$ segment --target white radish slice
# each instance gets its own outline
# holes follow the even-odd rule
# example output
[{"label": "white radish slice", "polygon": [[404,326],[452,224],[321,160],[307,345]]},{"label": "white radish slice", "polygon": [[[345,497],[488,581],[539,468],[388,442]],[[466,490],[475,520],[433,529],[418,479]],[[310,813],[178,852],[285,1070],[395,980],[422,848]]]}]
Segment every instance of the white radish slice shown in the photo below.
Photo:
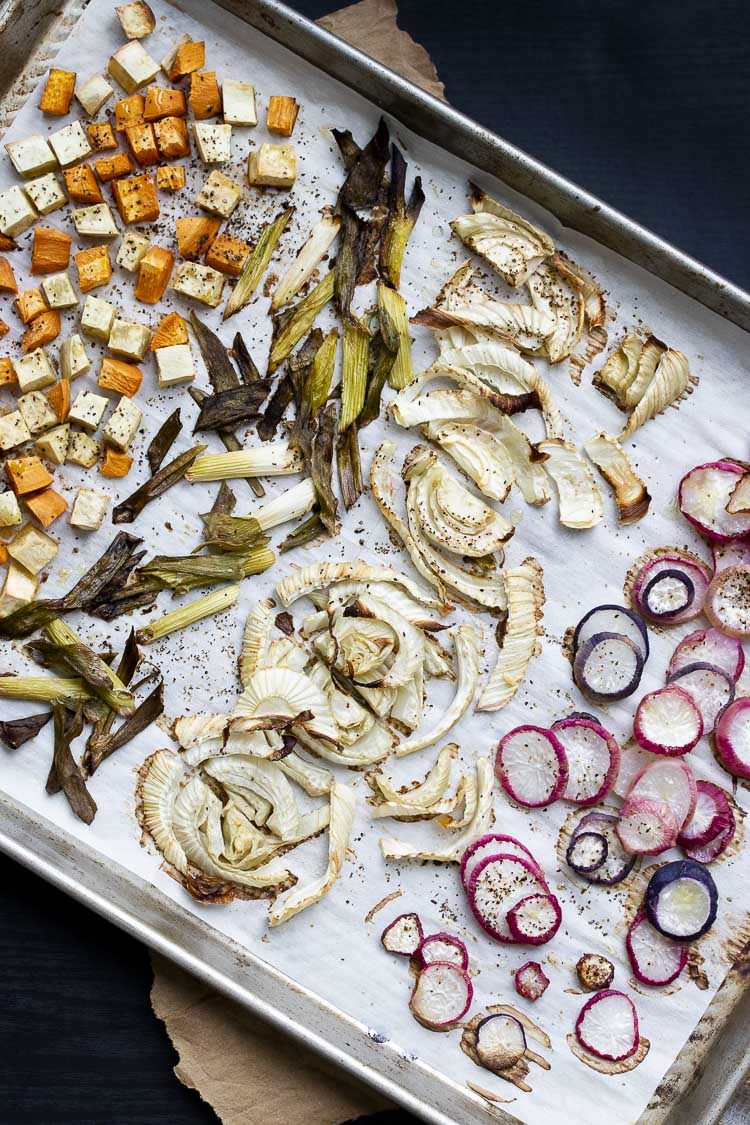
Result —
[{"label": "white radish slice", "polygon": [[577,649],[573,666],[573,678],[580,691],[588,698],[599,703],[605,703],[625,698],[636,690],[641,678],[644,662],[640,649],[627,636],[610,633],[599,633],[592,636]]},{"label": "white radish slice", "polygon": [[448,933],[441,932],[425,938],[419,949],[419,953],[423,966],[436,961],[449,962],[459,965],[463,969],[468,968],[469,958],[468,951],[464,943],[457,937]]},{"label": "white radish slice", "polygon": [[397,917],[386,927],[381,936],[381,942],[386,951],[392,953],[408,957],[414,956],[419,950],[423,940],[423,931],[420,919],[415,913],[407,913]]},{"label": "white radish slice", "polygon": [[506,734],[499,744],[496,756],[495,772],[503,788],[512,799],[525,807],[535,808],[550,804],[560,796],[564,790],[568,779],[568,769],[565,751],[556,736],[550,730],[528,725],[518,727]]},{"label": "white radish slice", "polygon": [[750,516],[742,513],[732,514],[726,510],[733,490],[746,470],[733,462],[719,461],[695,467],[682,478],[678,492],[678,503],[683,515],[707,538],[722,541],[745,537],[750,531]]},{"label": "white radish slice", "polygon": [[627,798],[621,809],[617,832],[624,849],[630,854],[657,855],[670,848],[677,842],[678,826],[673,810],[668,803],[650,798],[636,796]]},{"label": "white radish slice", "polygon": [[642,983],[651,986],[660,986],[668,984],[675,980],[683,970],[687,962],[688,948],[686,944],[667,938],[652,926],[645,913],[639,913],[632,923],[626,938],[626,946],[632,969],[637,980]]},{"label": "white radish slice", "polygon": [[649,645],[647,627],[640,615],[625,607],[607,604],[594,608],[582,618],[575,630],[573,640],[573,645],[575,652],[595,634],[607,633],[625,636],[637,646],[645,662],[649,654]]},{"label": "white radish slice", "polygon": [[750,698],[743,697],[736,700],[726,708],[717,721],[714,738],[714,743],[717,754],[724,768],[734,776],[750,780]]},{"label": "white radish slice", "polygon": [[473,987],[469,977],[465,970],[450,962],[432,962],[420,971],[410,999],[409,1006],[412,1013],[421,1024],[431,1030],[443,1031],[452,1028],[468,1012],[473,996]]},{"label": "white radish slice", "polygon": [[573,717],[553,724],[552,731],[563,746],[568,764],[568,780],[561,798],[582,805],[592,805],[603,799],[610,792],[619,768],[620,752],[618,744],[612,735],[597,723]]},{"label": "white radish slice", "polygon": [[697,798],[694,811],[690,819],[683,825],[677,841],[681,846],[689,848],[699,848],[713,840],[730,826],[734,819],[726,793],[713,783],[697,781]]},{"label": "white radish slice", "polygon": [[697,630],[685,637],[676,647],[669,665],[668,679],[683,668],[696,663],[705,663],[721,669],[729,675],[735,683],[743,672],[745,661],[742,646],[738,639],[729,637],[716,628],[710,628],[703,630]]},{"label": "white radish slice", "polygon": [[522,1058],[526,1050],[527,1043],[524,1028],[520,1021],[512,1016],[504,1014],[496,1014],[485,1017],[476,1028],[476,1051],[482,1065],[493,1071],[502,1071],[512,1066]]},{"label": "white radish slice", "polygon": [[519,968],[514,975],[515,988],[519,995],[533,1002],[537,1001],[551,983],[538,962],[530,961]]},{"label": "white radish slice", "polygon": [[505,854],[517,856],[525,860],[534,871],[540,881],[546,889],[547,885],[541,868],[528,848],[513,837],[497,833],[489,833],[476,840],[466,849],[461,862],[461,879],[464,886],[467,890],[474,870],[480,861],[491,855]]},{"label": "white radish slice", "polygon": [[669,684],[674,683],[689,694],[700,711],[704,735],[712,732],[719,714],[734,699],[735,689],[733,680],[724,670],[706,663],[695,663],[686,666],[669,676]]},{"label": "white radish slice", "polygon": [[680,759],[661,758],[648,765],[634,780],[627,796],[649,797],[653,799],[666,801],[672,808],[679,828],[692,816],[697,800],[697,787],[694,775],[687,763]]},{"label": "white radish slice", "polygon": [[468,888],[469,903],[478,922],[490,936],[504,943],[515,943],[514,938],[508,924],[507,914],[520,900],[532,894],[548,892],[546,886],[541,883],[533,867],[525,860],[517,856],[499,854],[495,856],[489,856],[477,864],[471,877]]},{"label": "white radish slice", "polygon": [[613,787],[614,793],[624,799],[627,795],[635,778],[649,765],[660,760],[660,756],[652,754],[636,744],[630,743],[621,750],[620,765],[617,778]]},{"label": "white radish slice", "polygon": [[575,1030],[580,1045],[601,1059],[617,1061],[630,1057],[637,1049],[640,1041],[637,1012],[632,1002],[624,993],[614,990],[603,990],[586,1001],[578,1017]]},{"label": "white radish slice", "polygon": [[745,639],[750,638],[750,563],[725,568],[716,574],[709,585],[705,599],[704,612],[712,625],[734,638]]},{"label": "white radish slice", "polygon": [[562,921],[562,913],[559,902],[554,895],[537,893],[525,897],[507,912],[508,925],[513,937],[517,942],[540,946],[551,940],[557,932]]},{"label": "white radish slice", "polygon": [[689,694],[677,686],[669,685],[643,696],[635,713],[633,732],[636,740],[644,749],[656,754],[669,755],[684,755],[696,745],[703,733],[703,723],[699,709]]}]

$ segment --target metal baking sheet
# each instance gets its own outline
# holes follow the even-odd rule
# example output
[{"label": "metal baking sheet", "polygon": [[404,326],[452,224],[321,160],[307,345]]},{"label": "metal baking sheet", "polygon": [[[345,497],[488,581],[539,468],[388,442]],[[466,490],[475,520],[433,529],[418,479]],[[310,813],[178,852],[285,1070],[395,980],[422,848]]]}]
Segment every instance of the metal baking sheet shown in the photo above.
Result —
[{"label": "metal baking sheet", "polygon": [[[426,1119],[438,1121],[486,1121],[488,1114],[509,1121],[518,1107],[491,1107],[444,1071],[435,1052],[430,1060],[398,1048],[375,1024],[353,1019],[338,1004],[295,982],[293,971],[284,972],[271,964],[268,944],[252,951],[234,935],[220,932],[217,913],[184,908],[165,879],[155,885],[117,861],[110,850],[96,849],[71,834],[57,804],[54,817],[45,804],[31,809],[16,798],[3,797],[0,807],[1,847],[220,989],[289,1030]],[[749,325],[750,298],[473,124],[281,6],[267,3],[225,5],[255,28],[354,90],[367,90],[369,98],[416,134],[480,167],[491,188],[490,172],[556,216],[571,231],[580,230],[740,325]],[[727,1020],[744,989],[745,967],[740,959],[707,1009],[668,1075],[661,1082],[642,1120],[657,1124],[685,1106],[683,1095],[708,1058],[707,1050],[732,1028]],[[51,10],[39,5],[9,13],[14,44],[24,45],[35,26],[44,32],[39,46],[4,109],[12,114],[49,64],[58,44],[70,36],[83,5],[75,5],[57,22]],[[689,1120],[709,1122],[730,1084],[705,1099]],[[736,1036],[729,1041],[722,1037],[718,1051],[721,1059],[733,1059],[738,1076],[744,1043]],[[132,817],[129,806],[118,799],[101,814]],[[637,290],[641,275],[630,267],[623,270],[626,290]],[[111,765],[127,774],[144,752]],[[304,934],[314,922],[312,912],[297,931]],[[362,942],[373,942],[377,928],[370,927]],[[591,258],[576,246],[575,253],[590,265]],[[593,245],[582,239],[580,244],[594,254]],[[484,1085],[481,1071],[470,1077]],[[205,22],[213,24],[211,12],[206,9]],[[321,90],[331,89],[321,75]],[[399,985],[389,968],[392,987]],[[257,51],[260,40],[248,39]],[[440,150],[432,148],[438,166]],[[372,892],[369,906],[380,896]]]}]

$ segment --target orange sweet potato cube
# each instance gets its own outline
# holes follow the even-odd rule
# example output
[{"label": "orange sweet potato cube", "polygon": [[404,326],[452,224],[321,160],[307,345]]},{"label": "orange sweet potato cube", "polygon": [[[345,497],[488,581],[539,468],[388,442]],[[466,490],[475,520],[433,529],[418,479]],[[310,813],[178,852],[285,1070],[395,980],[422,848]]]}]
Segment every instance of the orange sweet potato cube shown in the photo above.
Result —
[{"label": "orange sweet potato cube", "polygon": [[178,312],[171,312],[160,321],[150,343],[150,351],[169,346],[188,343],[188,335],[186,322]]},{"label": "orange sweet potato cube", "polygon": [[205,256],[205,264],[229,276],[238,277],[241,273],[246,260],[251,251],[250,245],[225,233],[221,233],[216,237]]},{"label": "orange sweet potato cube", "polygon": [[7,292],[18,293],[17,283],[11,263],[5,257],[0,257],[0,292]]},{"label": "orange sweet potato cube", "polygon": [[210,217],[191,216],[177,219],[175,224],[178,249],[181,256],[189,260],[198,260],[209,250],[219,230],[221,224],[219,219]]},{"label": "orange sweet potato cube", "polygon": [[100,387],[131,397],[139,391],[142,381],[142,372],[138,366],[112,357],[103,357],[101,363],[98,380]]},{"label": "orange sweet potato cube", "polygon": [[48,487],[53,483],[53,478],[41,461],[39,457],[34,455],[13,459],[8,459],[5,465],[7,477],[13,489],[17,495],[26,495]]},{"label": "orange sweet potato cube", "polygon": [[78,273],[79,288],[85,293],[97,287],[107,284],[111,278],[112,268],[107,245],[99,245],[80,251],[74,255],[74,259]]},{"label": "orange sweet potato cube", "polygon": [[156,246],[151,246],[140,263],[138,279],[134,292],[136,298],[144,303],[155,304],[161,299],[168,285],[174,264],[174,256],[169,250]]},{"label": "orange sweet potato cube", "polygon": [[189,103],[194,115],[197,120],[207,119],[216,116],[221,112],[222,106],[221,92],[217,81],[215,72],[207,71],[191,74],[190,86]]},{"label": "orange sweet potato cube", "polygon": [[129,154],[122,152],[117,152],[116,154],[96,160],[93,166],[100,181],[109,182],[120,177],[132,174],[133,167]]},{"label": "orange sweet potato cube", "polygon": [[59,310],[51,309],[39,314],[26,328],[21,341],[21,348],[24,353],[33,351],[50,343],[58,337],[61,329],[61,320]]},{"label": "orange sweet potato cube", "polygon": [[[5,386],[16,382],[16,377],[14,368],[10,357],[4,357],[0,359],[0,386]],[[173,341],[176,342],[187,342],[187,333],[184,341]]]},{"label": "orange sweet potato cube", "polygon": [[69,168],[63,169],[62,173],[71,201],[83,204],[92,204],[104,202],[101,190],[90,165],[82,164]]},{"label": "orange sweet potato cube", "polygon": [[48,527],[68,509],[68,503],[54,488],[48,487],[42,491],[26,497],[24,502],[34,516],[45,529]]},{"label": "orange sweet potato cube", "polygon": [[52,387],[46,393],[46,397],[57,418],[60,423],[64,422],[67,418],[69,413],[71,400],[70,391],[70,382],[67,378],[62,378]]},{"label": "orange sweet potato cube", "polygon": [[147,174],[113,181],[113,192],[116,205],[122,221],[127,225],[141,222],[154,221],[159,217],[160,209],[155,184],[153,178]]},{"label": "orange sweet potato cube", "polygon": [[158,163],[160,156],[156,141],[153,125],[149,123],[144,123],[139,125],[126,128],[125,132],[128,144],[135,159],[139,165],[146,166]]},{"label": "orange sweet potato cube", "polygon": [[183,90],[152,86],[147,89],[144,111],[144,121],[152,122],[168,116],[183,117],[187,115],[187,103]]},{"label": "orange sweet potato cube", "polygon": [[4,543],[0,542],[0,565],[4,565],[8,562],[9,556],[7,547]]},{"label": "orange sweet potato cube", "polygon": [[289,138],[292,134],[300,107],[295,98],[287,96],[270,96],[267,114],[267,127],[270,131]]},{"label": "orange sweet potato cube", "polygon": [[44,274],[58,272],[66,269],[69,263],[72,239],[71,235],[50,227],[36,226],[34,230],[34,237],[31,261],[31,273],[36,274]]},{"label": "orange sweet potato cube", "polygon": [[105,151],[117,149],[118,145],[112,125],[108,122],[90,124],[86,127],[89,143],[91,147],[94,151]]},{"label": "orange sweet potato cube", "polygon": [[19,316],[23,324],[27,324],[41,313],[47,310],[47,305],[38,287],[22,291],[15,299],[14,304]]},{"label": "orange sweet potato cube", "polygon": [[3,234],[0,234],[0,252],[6,252],[18,249],[17,243],[11,238]]},{"label": "orange sweet potato cube", "polygon": [[55,68],[51,68],[40,100],[39,107],[46,114],[61,116],[68,113],[74,92],[76,77],[76,73]]},{"label": "orange sweet potato cube", "polygon": [[128,454],[119,452],[110,446],[106,446],[101,464],[99,468],[99,472],[102,476],[112,478],[120,478],[126,476],[129,472],[133,463],[133,458]]},{"label": "orange sweet potato cube", "polygon": [[144,120],[145,97],[137,93],[115,102],[115,131],[122,131],[131,126],[142,124]]},{"label": "orange sweet potato cube", "polygon": [[191,41],[179,45],[172,64],[168,72],[168,77],[171,82],[175,82],[182,78],[199,70],[205,65],[205,43],[201,41]]},{"label": "orange sweet potato cube", "polygon": [[185,167],[177,165],[161,165],[156,169],[157,190],[174,192],[180,190],[185,187]]},{"label": "orange sweet potato cube", "polygon": [[4,320],[0,319],[0,338],[4,337],[10,331],[10,327]]}]

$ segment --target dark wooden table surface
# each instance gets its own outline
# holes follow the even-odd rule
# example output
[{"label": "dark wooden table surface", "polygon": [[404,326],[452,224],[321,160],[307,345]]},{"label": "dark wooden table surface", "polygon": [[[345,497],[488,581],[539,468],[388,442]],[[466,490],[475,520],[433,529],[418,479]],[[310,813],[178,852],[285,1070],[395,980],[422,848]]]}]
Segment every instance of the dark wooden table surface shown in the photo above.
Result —
[{"label": "dark wooden table surface", "polygon": [[[748,142],[750,18],[745,0],[652,0],[646,5],[623,0],[594,4],[589,0],[532,0],[506,5],[499,1],[401,0],[400,23],[430,50],[453,104],[740,284],[750,287],[748,244],[750,149]],[[174,1051],[149,1006],[150,966],[147,950],[0,856],[0,884],[4,890],[0,920],[0,1124],[5,1125],[188,1125],[216,1121],[215,1114],[173,1077]],[[338,6],[321,0],[297,0],[294,6],[313,19]],[[407,1115],[391,1115],[391,1123],[408,1121]]]}]

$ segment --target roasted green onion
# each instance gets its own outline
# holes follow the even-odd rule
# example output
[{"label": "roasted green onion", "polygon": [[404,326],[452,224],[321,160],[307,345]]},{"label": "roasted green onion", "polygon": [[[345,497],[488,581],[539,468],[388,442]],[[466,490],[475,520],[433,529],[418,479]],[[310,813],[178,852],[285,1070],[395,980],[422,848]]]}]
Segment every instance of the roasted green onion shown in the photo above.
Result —
[{"label": "roasted green onion", "polygon": [[364,404],[367,378],[368,352],[370,336],[359,323],[349,320],[345,322],[342,346],[342,370],[341,409],[339,419],[339,432],[344,433],[358,417]]},{"label": "roasted green onion", "polygon": [[379,330],[370,341],[368,357],[368,378],[366,395],[364,405],[359,415],[358,424],[360,430],[379,417],[383,387],[389,378],[399,350],[399,340],[398,333],[389,314],[385,308],[381,308],[379,318]]},{"label": "roasted green onion", "polygon": [[88,776],[92,775],[103,761],[143,731],[163,713],[164,707],[163,697],[164,691],[163,684],[159,683],[147,697],[141,702],[133,713],[113,732],[109,728],[92,731],[88,741],[82,764]]},{"label": "roasted green onion", "polygon": [[57,618],[47,624],[45,628],[45,633],[49,640],[60,649],[61,655],[72,671],[80,676],[91,688],[93,692],[113,710],[121,715],[131,714],[135,707],[135,700],[133,695],[122,682],[112,668],[88,646],[84,644],[79,636],[61,619]]},{"label": "roasted green onion", "polygon": [[150,623],[138,631],[137,636],[140,643],[149,644],[159,639],[207,617],[225,610],[233,605],[237,600],[240,588],[239,583],[223,588],[187,604]]},{"label": "roasted green onion", "polygon": [[[236,582],[249,575],[259,573],[268,568],[274,561],[274,554],[261,545],[256,550],[223,554],[157,557],[143,567],[139,573],[178,593],[182,593],[201,586],[207,586],[223,582]],[[223,520],[231,517],[218,517]]]},{"label": "roasted green onion", "polygon": [[320,519],[331,536],[337,535],[340,529],[340,523],[338,519],[338,503],[332,488],[332,472],[334,449],[334,436],[336,424],[336,408],[334,403],[330,403],[319,415],[311,450],[310,470],[315,489]]},{"label": "roasted green onion", "polygon": [[0,740],[10,749],[16,749],[34,737],[45,726],[52,716],[52,711],[31,715],[14,720],[8,720],[0,722]]},{"label": "roasted green onion", "polygon": [[296,345],[311,329],[317,316],[334,295],[335,271],[331,270],[315,287],[311,292],[296,304],[274,318],[271,347],[268,365],[269,374],[275,371],[290,354]]},{"label": "roasted green onion", "polygon": [[337,235],[341,225],[340,217],[325,214],[313,229],[308,239],[300,250],[295,260],[278,283],[272,296],[271,307],[274,312],[293,298],[306,283],[325,256]]},{"label": "roasted green onion", "polygon": [[294,208],[290,207],[279,213],[272,222],[264,227],[253,250],[248,257],[236,285],[227,302],[223,315],[224,320],[242,309],[253,297],[260,281],[267,268],[274,251],[283,232],[294,212]]},{"label": "roasted green onion", "polygon": [[176,484],[184,477],[195,460],[206,447],[205,445],[196,445],[161,468],[126,499],[122,501],[113,509],[112,518],[115,524],[132,522],[137,517],[147,504],[161,495]]},{"label": "roasted green onion", "polygon": [[96,804],[87,790],[81,769],[75,761],[70,748],[71,742],[80,735],[83,727],[83,715],[80,706],[73,716],[68,718],[65,708],[60,702],[54,705],[54,745],[53,760],[46,786],[48,793],[53,794],[63,790],[74,814],[86,824],[90,824],[93,820],[97,810]]},{"label": "roasted green onion", "polygon": [[178,408],[168,416],[147,447],[147,458],[152,475],[159,469],[167,453],[182,430],[181,415],[180,409]]},{"label": "roasted green onion", "polygon": [[237,425],[249,422],[258,416],[260,407],[268,392],[268,385],[262,380],[257,380],[250,384],[245,384],[216,393],[205,398],[202,403],[199,415],[194,427],[194,431],[218,430],[222,431],[232,429]]},{"label": "roasted green onion", "polygon": [[309,417],[314,418],[327,400],[334,371],[338,338],[338,332],[334,327],[324,338],[313,359],[304,387],[305,406]]},{"label": "roasted green onion", "polygon": [[53,703],[58,700],[66,702],[81,702],[91,698],[92,693],[82,679],[55,676],[45,677],[2,675],[0,679],[0,698],[26,699],[41,702]]},{"label": "roasted green onion", "polygon": [[198,458],[187,473],[187,479],[192,482],[201,481],[212,481],[242,477],[267,476],[299,472],[303,467],[303,459],[297,451],[290,449],[288,442],[281,441],[276,443],[229,453],[208,454]]},{"label": "roasted green onion", "polygon": [[231,353],[239,369],[241,378],[244,383],[249,385],[261,378],[260,373],[248,350],[244,340],[241,334],[237,332],[234,337],[232,345]]},{"label": "roasted green onion", "polygon": [[350,510],[362,493],[363,487],[360,452],[358,437],[358,429],[356,424],[351,424],[348,429],[339,435],[337,451],[337,461],[339,480],[343,502],[346,510]]},{"label": "roasted green onion", "polygon": [[399,391],[411,383],[413,379],[411,348],[405,301],[399,293],[383,282],[379,282],[377,288],[378,308],[381,320],[387,312],[395,328],[399,339],[399,350],[390,374],[390,386]]},{"label": "roasted green onion", "polygon": [[420,177],[415,178],[411,196],[407,205],[405,198],[406,163],[397,145],[392,145],[391,154],[391,174],[388,204],[388,215],[383,233],[380,250],[380,261],[381,275],[387,283],[397,290],[399,285],[403,257],[407,243],[421,211],[425,198]]},{"label": "roasted green onion", "polygon": [[326,533],[326,529],[317,511],[309,517],[285,538],[279,547],[280,554],[297,547],[306,545]]},{"label": "roasted green onion", "polygon": [[[235,433],[228,431],[219,431],[218,435],[227,452],[237,452],[243,447]],[[200,408],[210,397],[206,392],[192,386],[188,388],[188,392]],[[253,492],[257,497],[261,497],[265,495],[265,490],[261,482],[255,479],[248,479],[247,482]]]}]

